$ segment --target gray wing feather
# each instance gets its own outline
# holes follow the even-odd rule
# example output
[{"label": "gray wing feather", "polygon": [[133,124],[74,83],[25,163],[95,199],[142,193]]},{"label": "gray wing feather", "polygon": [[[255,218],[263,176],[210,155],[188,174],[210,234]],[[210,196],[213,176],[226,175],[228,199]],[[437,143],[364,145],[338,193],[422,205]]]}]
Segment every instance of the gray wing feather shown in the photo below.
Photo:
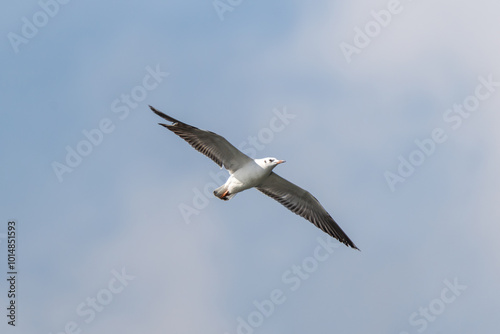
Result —
[{"label": "gray wing feather", "polygon": [[252,159],[240,151],[230,143],[223,137],[213,132],[200,129],[177,120],[165,114],[150,106],[151,110],[161,117],[173,123],[171,124],[160,124],[176,134],[190,144],[194,148],[211,159],[221,167],[225,167],[231,173],[238,169],[248,162],[253,160]]},{"label": "gray wing feather", "polygon": [[260,185],[256,188],[263,193],[276,200],[290,210],[311,222],[325,232],[346,245],[359,250],[335,221],[314,196],[310,193],[276,174],[273,171],[270,176]]}]

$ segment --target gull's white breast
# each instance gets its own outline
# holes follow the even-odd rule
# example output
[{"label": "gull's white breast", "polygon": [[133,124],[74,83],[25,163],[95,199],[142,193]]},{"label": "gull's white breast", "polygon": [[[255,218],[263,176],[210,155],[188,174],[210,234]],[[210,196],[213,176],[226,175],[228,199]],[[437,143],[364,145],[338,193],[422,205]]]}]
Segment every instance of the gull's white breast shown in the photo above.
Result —
[{"label": "gull's white breast", "polygon": [[262,183],[270,174],[272,170],[263,168],[253,161],[251,161],[233,173],[226,182],[228,189],[231,194],[235,194],[242,191],[256,186]]}]

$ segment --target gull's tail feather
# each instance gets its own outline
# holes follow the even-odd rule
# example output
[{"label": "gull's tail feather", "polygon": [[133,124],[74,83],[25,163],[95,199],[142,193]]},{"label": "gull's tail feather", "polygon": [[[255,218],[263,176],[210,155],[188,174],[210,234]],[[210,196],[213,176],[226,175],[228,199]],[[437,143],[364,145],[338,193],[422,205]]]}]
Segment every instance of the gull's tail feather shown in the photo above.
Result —
[{"label": "gull's tail feather", "polygon": [[231,199],[231,198],[235,196],[235,194],[230,194],[226,185],[225,184],[221,186],[214,190],[214,195],[219,198],[226,201]]}]

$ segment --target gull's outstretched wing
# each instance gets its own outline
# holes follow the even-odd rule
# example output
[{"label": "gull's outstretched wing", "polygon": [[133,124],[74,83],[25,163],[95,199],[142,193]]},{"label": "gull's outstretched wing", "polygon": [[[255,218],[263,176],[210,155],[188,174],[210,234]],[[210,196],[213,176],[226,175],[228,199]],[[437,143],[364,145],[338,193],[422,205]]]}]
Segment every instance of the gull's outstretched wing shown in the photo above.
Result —
[{"label": "gull's outstretched wing", "polygon": [[256,187],[258,190],[276,200],[290,210],[311,222],[322,230],[346,245],[359,250],[314,196],[307,191],[301,188],[272,172],[270,176],[260,185]]},{"label": "gull's outstretched wing", "polygon": [[160,124],[176,134],[190,144],[191,146],[211,159],[222,168],[224,166],[231,174],[238,169],[247,163],[253,160],[249,157],[240,151],[230,143],[223,137],[215,133],[197,128],[177,120],[155,109],[154,107],[150,106],[151,110],[161,117],[174,124]]}]

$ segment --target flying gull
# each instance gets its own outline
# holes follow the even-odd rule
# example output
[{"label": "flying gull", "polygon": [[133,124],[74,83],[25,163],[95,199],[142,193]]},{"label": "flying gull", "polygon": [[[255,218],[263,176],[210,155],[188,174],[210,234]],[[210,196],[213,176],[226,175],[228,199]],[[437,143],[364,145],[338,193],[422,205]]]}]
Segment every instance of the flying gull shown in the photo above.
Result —
[{"label": "flying gull", "polygon": [[177,120],[165,114],[150,106],[152,111],[172,124],[159,123],[186,141],[197,150],[211,159],[221,167],[226,168],[231,174],[225,184],[214,190],[214,195],[223,200],[229,200],[240,192],[253,187],[270,197],[276,200],[290,210],[311,222],[326,233],[348,246],[358,249],[315,197],[305,190],[290,182],[273,172],[274,167],[286,161],[271,157],[259,159],[252,159],[237,149],[223,137],[210,131],[200,129]]}]

